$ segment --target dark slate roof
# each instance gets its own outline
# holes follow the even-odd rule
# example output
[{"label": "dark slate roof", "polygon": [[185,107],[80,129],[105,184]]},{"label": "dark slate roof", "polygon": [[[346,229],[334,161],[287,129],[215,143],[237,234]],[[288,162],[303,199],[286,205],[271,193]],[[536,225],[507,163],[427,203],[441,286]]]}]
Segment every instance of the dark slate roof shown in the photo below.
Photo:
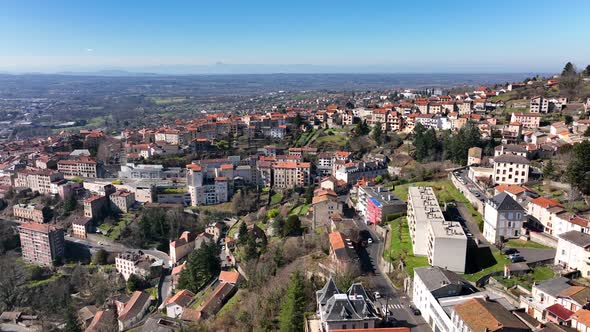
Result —
[{"label": "dark slate roof", "polygon": [[490,203],[496,210],[501,211],[524,211],[524,208],[509,195],[503,192],[490,199]]},{"label": "dark slate roof", "polygon": [[586,248],[590,246],[590,234],[584,233],[577,231],[573,230],[559,235],[560,238],[572,243],[580,247]]},{"label": "dark slate roof", "polygon": [[348,288],[347,294],[350,296],[354,295],[355,296],[359,295],[365,297],[363,298],[368,299],[369,297],[361,283],[353,283],[349,289]]},{"label": "dark slate roof", "polygon": [[562,277],[559,277],[551,279],[538,283],[536,287],[546,293],[555,297],[556,297],[563,291],[572,286],[569,283],[569,279]]},{"label": "dark slate roof", "polygon": [[442,268],[437,266],[429,266],[425,267],[415,268],[414,271],[420,278],[430,292],[434,291],[440,288],[450,284],[464,285],[469,283],[467,281],[457,274],[451,271]]},{"label": "dark slate roof", "polygon": [[530,163],[528,159],[522,156],[518,155],[506,154],[504,154],[497,157],[494,157],[494,162],[509,163],[528,164]]},{"label": "dark slate roof", "polygon": [[317,300],[322,306],[326,304],[327,302],[333,295],[341,293],[340,291],[333,280],[332,277],[330,277],[324,287],[316,292],[316,298]]}]

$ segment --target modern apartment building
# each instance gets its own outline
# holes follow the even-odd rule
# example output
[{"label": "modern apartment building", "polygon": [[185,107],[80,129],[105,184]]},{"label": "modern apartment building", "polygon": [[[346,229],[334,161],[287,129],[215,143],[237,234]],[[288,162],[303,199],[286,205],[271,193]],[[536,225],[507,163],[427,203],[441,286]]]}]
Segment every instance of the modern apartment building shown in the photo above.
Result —
[{"label": "modern apartment building", "polygon": [[62,229],[52,225],[33,223],[24,223],[19,226],[19,234],[21,243],[23,260],[30,263],[47,266],[52,266],[56,260],[63,258],[64,252],[64,233]]},{"label": "modern apartment building", "polygon": [[427,256],[430,264],[434,266],[438,266],[456,272],[464,272],[465,268],[467,245],[467,238],[460,223],[453,221],[446,221],[432,187],[408,187],[408,197],[407,218],[409,229],[413,244],[413,254],[421,256]]},{"label": "modern apartment building", "polygon": [[230,196],[229,179],[224,176],[217,176],[211,177],[207,176],[209,172],[203,169],[202,165],[196,164],[190,164],[186,166],[187,170],[187,181],[188,191],[191,197],[191,206],[206,205],[212,205],[227,202]]},{"label": "modern apartment building", "polygon": [[545,114],[549,112],[549,100],[540,96],[535,96],[530,99],[530,113],[543,113]]},{"label": "modern apartment building", "polygon": [[363,216],[367,224],[380,224],[386,221],[388,215],[405,213],[406,209],[406,204],[395,196],[388,190],[382,187],[376,186],[359,186],[358,189],[356,209],[361,216]]}]

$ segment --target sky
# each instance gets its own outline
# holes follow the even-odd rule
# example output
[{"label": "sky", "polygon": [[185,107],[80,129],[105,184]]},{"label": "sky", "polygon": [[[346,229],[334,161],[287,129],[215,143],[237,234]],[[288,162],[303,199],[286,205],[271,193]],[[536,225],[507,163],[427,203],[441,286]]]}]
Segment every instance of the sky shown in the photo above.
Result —
[{"label": "sky", "polygon": [[163,72],[172,70],[199,71],[206,67],[258,71],[265,67],[280,70],[355,72],[558,72],[568,60],[582,68],[590,63],[590,26],[589,22],[590,4],[589,0],[551,1],[540,0],[480,1],[436,1],[420,0],[406,1],[386,0],[360,1],[332,0],[262,1],[251,0],[229,1],[83,0],[6,0],[0,2],[0,72],[41,72],[111,70]]}]

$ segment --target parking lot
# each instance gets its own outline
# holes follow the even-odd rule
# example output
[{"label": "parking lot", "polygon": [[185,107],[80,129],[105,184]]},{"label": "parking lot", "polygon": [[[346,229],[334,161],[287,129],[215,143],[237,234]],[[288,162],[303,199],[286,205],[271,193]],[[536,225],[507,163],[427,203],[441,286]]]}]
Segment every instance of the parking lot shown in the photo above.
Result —
[{"label": "parking lot", "polygon": [[468,169],[462,169],[460,170],[454,171],[453,174],[459,181],[460,182],[465,185],[465,187],[475,195],[479,200],[483,202],[487,199],[486,194],[485,192],[468,177]]}]

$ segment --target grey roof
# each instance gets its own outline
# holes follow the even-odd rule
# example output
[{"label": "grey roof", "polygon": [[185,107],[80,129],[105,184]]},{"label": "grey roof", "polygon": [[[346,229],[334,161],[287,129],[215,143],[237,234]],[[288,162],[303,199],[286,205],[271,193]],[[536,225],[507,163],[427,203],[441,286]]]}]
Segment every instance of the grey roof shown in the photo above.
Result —
[{"label": "grey roof", "polygon": [[430,292],[434,291],[447,285],[452,284],[463,285],[468,283],[464,278],[453,272],[442,268],[437,266],[430,266],[426,267],[414,268],[414,273],[419,276],[422,281]]},{"label": "grey roof", "polygon": [[332,278],[333,277],[330,277],[327,282],[322,289],[317,291],[316,295],[317,302],[324,306],[327,302],[333,295],[341,293],[337,286]]},{"label": "grey roof", "polygon": [[586,248],[590,246],[590,234],[584,233],[577,231],[573,230],[559,235],[560,238],[572,243],[580,247]]},{"label": "grey roof", "polygon": [[507,269],[511,271],[511,272],[526,271],[530,271],[531,269],[527,263],[521,262],[519,263],[514,263],[508,264],[506,265]]},{"label": "grey roof", "polygon": [[367,299],[369,298],[368,295],[365,290],[361,283],[355,283],[351,285],[347,292],[347,293],[350,297],[352,295],[356,296],[358,295],[362,296]]},{"label": "grey roof", "polygon": [[544,292],[555,297],[556,297],[563,291],[572,286],[569,283],[569,279],[562,277],[558,277],[556,278],[550,279],[542,282],[536,285],[535,287]]},{"label": "grey roof", "polygon": [[501,211],[524,211],[524,208],[509,195],[503,192],[491,198],[489,202],[496,210]]},{"label": "grey roof", "polygon": [[529,160],[523,156],[517,155],[508,154],[504,154],[494,158],[494,162],[511,163],[526,164],[530,164]]}]

